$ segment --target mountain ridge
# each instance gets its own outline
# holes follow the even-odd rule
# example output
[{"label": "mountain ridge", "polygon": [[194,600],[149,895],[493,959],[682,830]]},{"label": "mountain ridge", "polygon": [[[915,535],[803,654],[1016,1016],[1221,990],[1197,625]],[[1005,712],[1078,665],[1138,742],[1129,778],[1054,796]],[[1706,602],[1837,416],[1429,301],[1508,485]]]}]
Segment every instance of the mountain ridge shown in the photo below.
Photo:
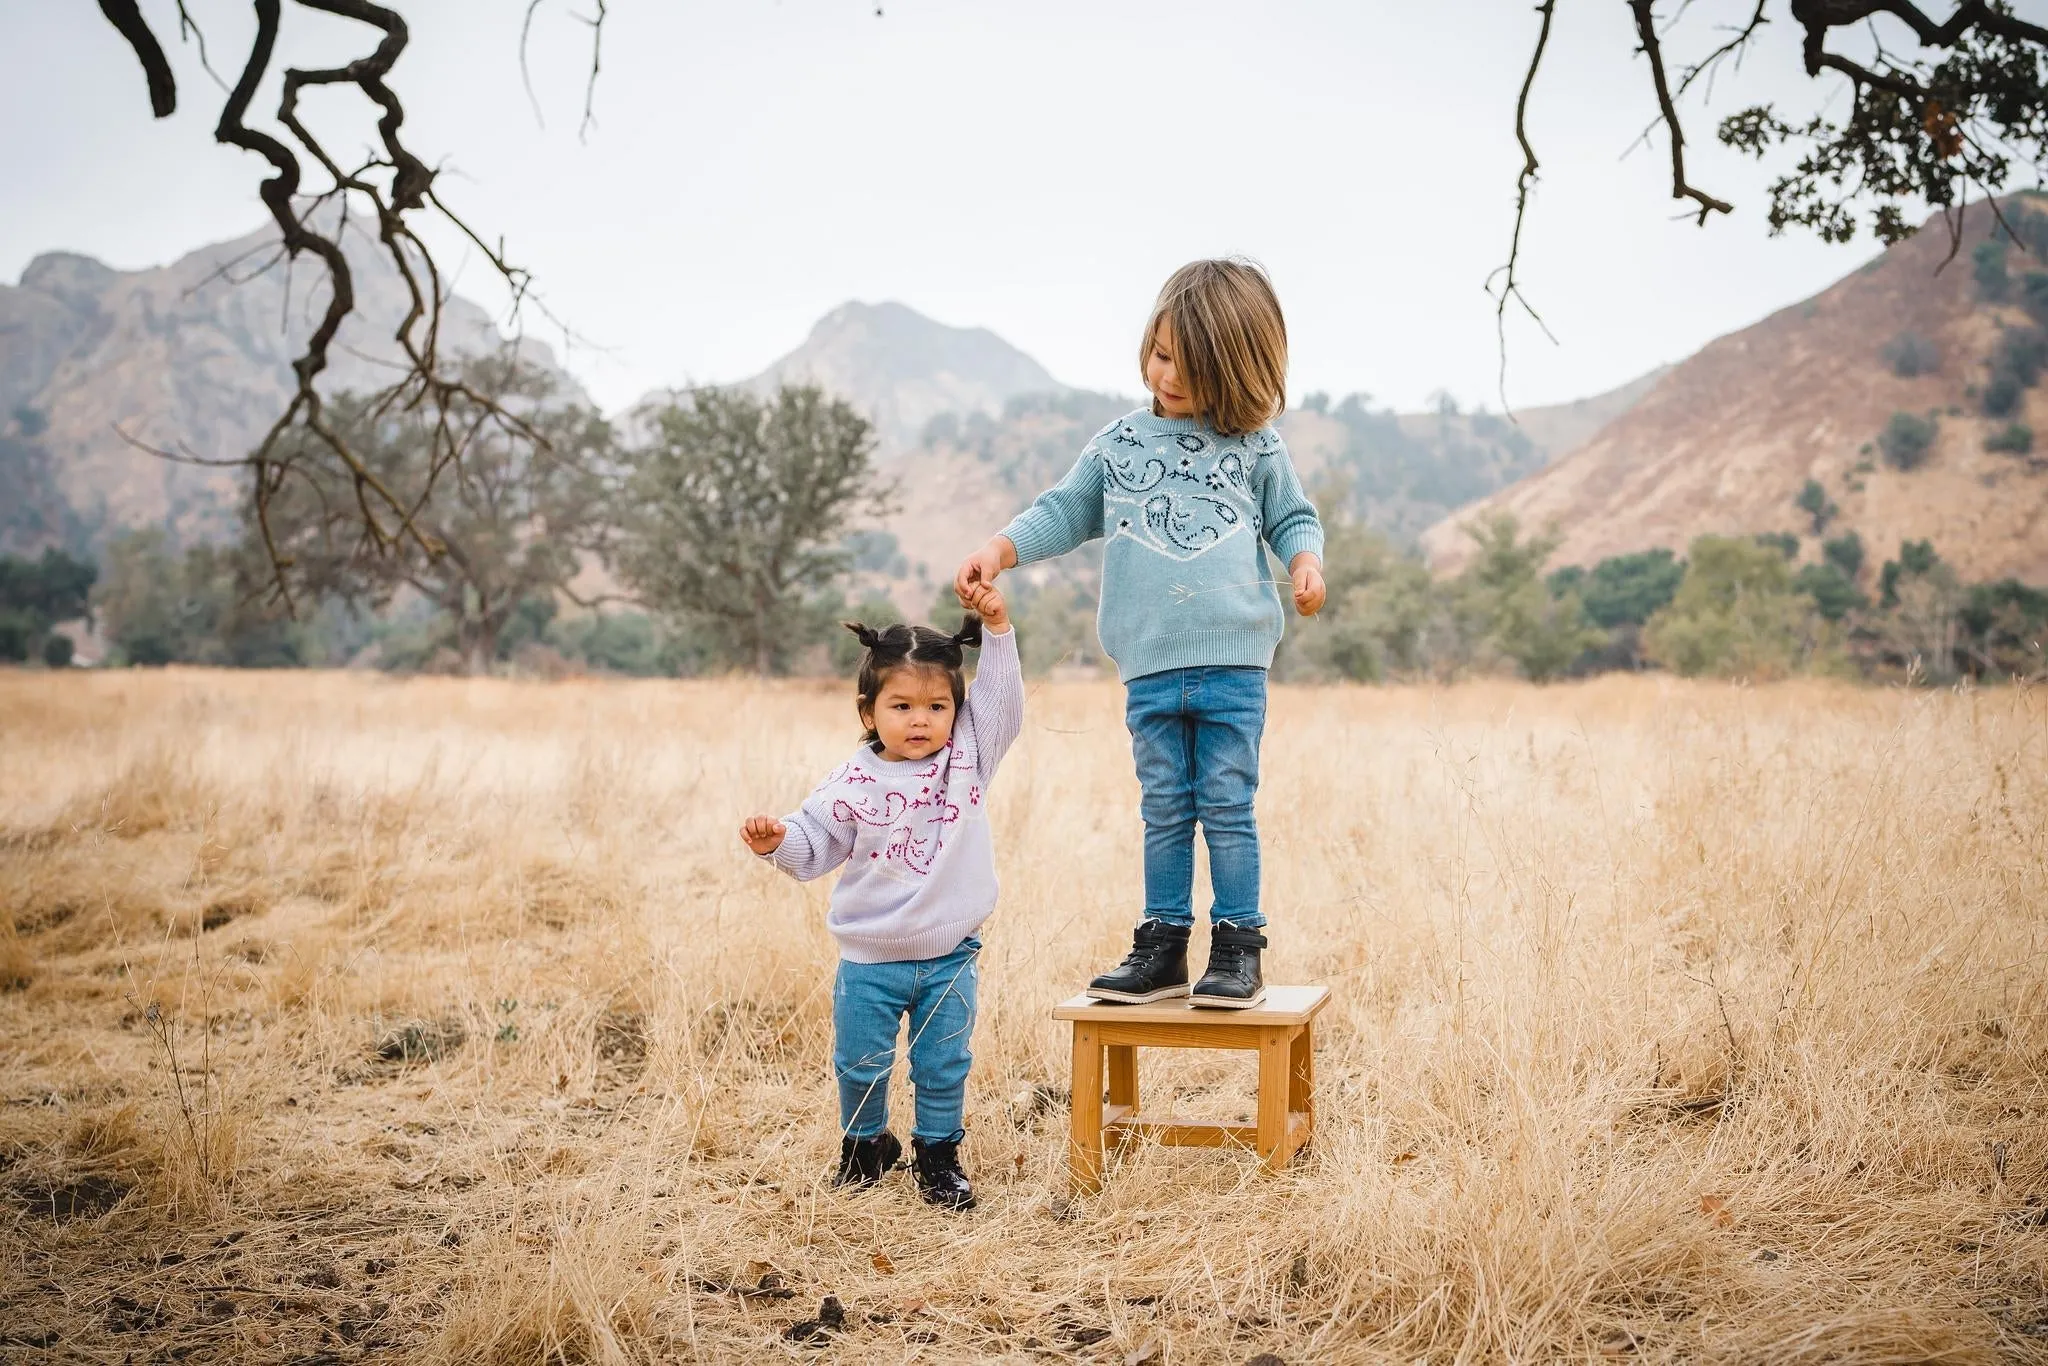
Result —
[{"label": "mountain ridge", "polygon": [[[1982,390],[2007,330],[2032,326],[2021,296],[2032,282],[2013,280],[2007,299],[1986,298],[1971,255],[1988,237],[1974,233],[1945,270],[1951,247],[1937,217],[1926,230],[1857,267],[1821,292],[1710,343],[1666,374],[1649,393],[1572,454],[1444,518],[1422,534],[1422,545],[1435,571],[1451,574],[1469,562],[1474,547],[1462,528],[1491,513],[1509,513],[1530,530],[1554,528],[1561,541],[1551,563],[1589,566],[1608,556],[1665,547],[1683,556],[1696,536],[1789,532],[1802,538],[1806,559],[1818,553],[1816,520],[1830,536],[1855,530],[1876,559],[1893,554],[1903,541],[1925,539],[1967,579],[2048,580],[2048,468],[2029,453],[1987,449],[1987,441],[2016,424],[2048,436],[2048,392],[2024,387],[2012,412],[1993,417],[1982,412]],[[1885,459],[1879,436],[1898,414],[1935,425],[1922,463],[1899,469]],[[1825,516],[1817,518],[1795,505],[1810,479],[1819,485]],[[2003,212],[2048,223],[2015,198]],[[1923,355],[1910,366],[1896,359],[1909,340]]]}]

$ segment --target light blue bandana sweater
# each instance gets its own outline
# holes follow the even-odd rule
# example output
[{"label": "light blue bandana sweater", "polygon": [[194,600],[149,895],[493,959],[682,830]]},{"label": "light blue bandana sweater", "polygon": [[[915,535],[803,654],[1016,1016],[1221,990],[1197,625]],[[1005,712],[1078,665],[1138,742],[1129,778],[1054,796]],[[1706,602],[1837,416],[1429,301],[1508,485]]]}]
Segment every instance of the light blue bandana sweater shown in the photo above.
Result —
[{"label": "light blue bandana sweater", "polygon": [[1106,426],[1091,440],[1070,472],[1004,528],[1021,566],[1066,553],[1093,538],[1106,538],[1098,623],[1100,641],[1124,681],[1171,669],[1204,666],[1269,666],[1283,632],[1286,568],[1301,551],[1323,554],[1324,531],[1277,432],[1268,426],[1241,437],[1224,437],[1195,420],[1163,418],[1140,409]]}]

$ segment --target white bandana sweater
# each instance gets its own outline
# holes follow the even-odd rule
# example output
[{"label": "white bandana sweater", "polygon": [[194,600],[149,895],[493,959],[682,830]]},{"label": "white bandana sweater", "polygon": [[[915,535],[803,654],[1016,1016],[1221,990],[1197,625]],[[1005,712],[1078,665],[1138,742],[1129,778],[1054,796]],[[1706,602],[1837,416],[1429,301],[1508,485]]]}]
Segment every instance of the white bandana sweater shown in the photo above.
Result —
[{"label": "white bandana sweater", "polygon": [[925,760],[887,762],[865,743],[784,820],[787,836],[767,859],[799,880],[810,881],[844,864],[845,869],[833,891],[827,922],[846,961],[868,963],[920,960],[946,955],[980,927],[995,905],[998,890],[986,806],[988,789],[998,765],[1022,728],[1023,690],[1014,631],[985,631],[977,671],[946,747]]}]

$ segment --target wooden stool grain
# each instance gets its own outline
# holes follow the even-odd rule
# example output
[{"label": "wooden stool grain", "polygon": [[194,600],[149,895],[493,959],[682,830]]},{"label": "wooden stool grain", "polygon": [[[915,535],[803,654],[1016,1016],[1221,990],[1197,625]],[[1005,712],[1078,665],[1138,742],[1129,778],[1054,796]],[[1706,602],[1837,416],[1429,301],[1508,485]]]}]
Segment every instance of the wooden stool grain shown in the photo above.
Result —
[{"label": "wooden stool grain", "polygon": [[[1183,999],[1139,1006],[1102,1003],[1082,994],[1055,1007],[1054,1018],[1073,1023],[1070,1185],[1077,1194],[1101,1189],[1106,1148],[1146,1137],[1168,1146],[1222,1146],[1235,1143],[1255,1149],[1269,1170],[1282,1169],[1311,1137],[1314,1123],[1312,1018],[1328,1002],[1328,988],[1321,986],[1271,986],[1260,1006],[1248,1010],[1190,1009]],[[1249,1125],[1147,1115],[1139,1107],[1136,1053],[1139,1047],[1252,1050],[1259,1055],[1257,1123]]]}]

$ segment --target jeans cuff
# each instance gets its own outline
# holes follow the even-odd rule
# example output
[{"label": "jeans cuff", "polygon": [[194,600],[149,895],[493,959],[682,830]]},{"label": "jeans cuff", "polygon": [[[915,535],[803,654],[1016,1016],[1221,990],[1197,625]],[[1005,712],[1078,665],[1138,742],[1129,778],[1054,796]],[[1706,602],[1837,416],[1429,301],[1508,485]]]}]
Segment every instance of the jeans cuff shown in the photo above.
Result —
[{"label": "jeans cuff", "polygon": [[1228,926],[1235,929],[1254,930],[1263,930],[1269,922],[1262,914],[1254,913],[1248,916],[1212,917],[1212,926]]}]

